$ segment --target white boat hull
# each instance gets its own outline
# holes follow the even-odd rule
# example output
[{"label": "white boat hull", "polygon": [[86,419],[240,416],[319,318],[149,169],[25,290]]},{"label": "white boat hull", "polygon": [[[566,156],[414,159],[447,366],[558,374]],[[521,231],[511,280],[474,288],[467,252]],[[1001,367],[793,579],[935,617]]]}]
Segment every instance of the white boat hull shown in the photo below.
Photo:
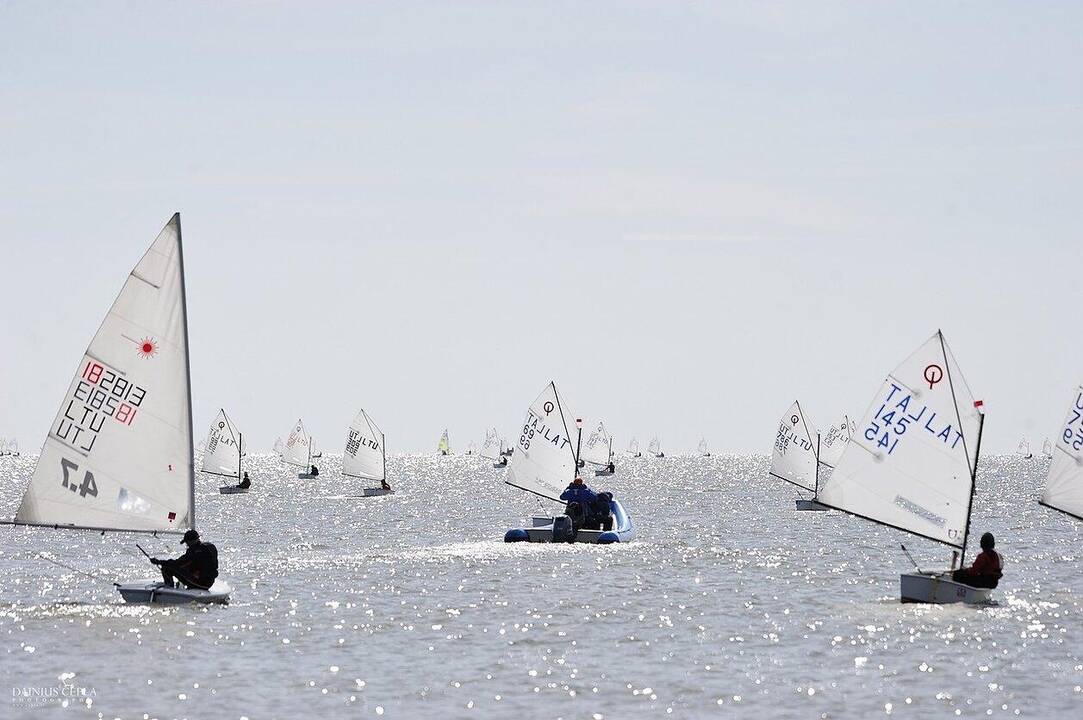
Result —
[{"label": "white boat hull", "polygon": [[298,473],[297,477],[300,479],[313,479],[319,476],[309,473]]},{"label": "white boat hull", "polygon": [[118,584],[117,588],[125,602],[130,603],[177,605],[193,603],[204,604],[228,604],[231,588],[223,582],[217,582],[208,590],[188,588],[165,588],[160,581],[147,580],[125,584]]},{"label": "white boat hull", "polygon": [[830,509],[814,500],[797,498],[796,503],[796,511],[826,511]]},{"label": "white boat hull", "polygon": [[394,493],[394,490],[392,490],[381,488],[365,488],[363,491],[363,497],[372,497],[388,495]]},{"label": "white boat hull", "polygon": [[249,492],[249,488],[240,488],[236,486],[223,486],[219,488],[220,494],[244,494]]},{"label": "white boat hull", "polygon": [[900,597],[902,603],[920,603],[943,604],[954,603],[981,604],[990,602],[992,589],[974,587],[951,580],[951,572],[946,573],[905,573],[900,576]]}]

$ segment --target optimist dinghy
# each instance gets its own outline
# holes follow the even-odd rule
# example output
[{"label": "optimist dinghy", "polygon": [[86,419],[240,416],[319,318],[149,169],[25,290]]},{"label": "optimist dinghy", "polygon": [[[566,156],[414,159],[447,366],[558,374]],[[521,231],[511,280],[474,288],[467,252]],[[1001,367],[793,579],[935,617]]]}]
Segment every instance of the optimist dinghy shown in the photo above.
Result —
[{"label": "optimist dinghy", "polygon": [[504,440],[500,436],[497,430],[495,428],[486,431],[486,440],[482,447],[480,454],[482,458],[492,461],[492,467],[496,469],[501,469],[506,468],[508,463],[507,456],[504,452]]},{"label": "optimist dinghy", "polygon": [[[940,330],[887,376],[829,478],[820,483],[817,500],[826,506],[952,547],[965,558],[971,523],[971,512],[984,418],[981,400],[975,400]],[[951,572],[919,571],[900,575],[901,602],[940,603],[981,603],[990,600],[991,590],[954,582]]]},{"label": "optimist dinghy", "polygon": [[312,460],[321,456],[323,454],[314,451],[314,441],[307,432],[302,420],[299,419],[291,431],[285,443],[278,447],[280,458],[283,463],[297,467],[303,468],[303,472],[299,472],[297,476],[300,479],[311,479],[319,475],[310,472],[310,468],[313,467]]},{"label": "optimist dinghy", "polygon": [[381,487],[363,487],[361,497],[373,497],[387,495],[395,492],[389,487],[383,487],[382,483],[386,482],[386,463],[385,436],[364,409],[360,409],[349,428],[343,458],[343,477],[379,482]]},{"label": "optimist dinghy", "polygon": [[[825,511],[829,509],[816,501],[819,465],[818,450],[818,435],[812,425],[807,419],[798,401],[794,401],[780,421],[775,443],[772,452],[772,463],[769,475],[814,493],[812,499],[800,498],[796,499],[796,511]],[[812,440],[815,433],[817,440]]]},{"label": "optimist dinghy", "polygon": [[[563,504],[559,497],[568,483],[575,479],[578,461],[577,452],[581,434],[581,426],[573,443],[568,422],[571,413],[564,404],[553,382],[550,382],[529,408],[516,451],[510,461],[505,483],[557,503]],[[573,530],[570,519],[566,515],[533,517],[530,528],[513,528],[505,534],[505,542],[529,541],[534,542],[580,542],[604,544],[629,541],[635,538],[635,529],[630,517],[620,503],[615,499],[610,502],[611,530]]]},{"label": "optimist dinghy", "polygon": [[216,581],[209,589],[187,588],[165,588],[160,581],[147,580],[145,581],[116,585],[117,589],[127,603],[151,603],[173,605],[192,603],[213,604],[228,604],[232,588],[224,582]]},{"label": "optimist dinghy", "polygon": [[698,454],[702,457],[711,457],[711,453],[709,451],[708,444],[705,438],[701,438],[701,440],[697,448]]},{"label": "optimist dinghy", "polygon": [[[49,432],[14,520],[6,524],[121,532],[180,534],[195,527],[195,475],[188,334],[180,217],[175,213],[132,271],[81,359]],[[201,602],[226,602],[230,591],[224,584],[209,592],[162,588],[152,592],[146,586],[162,584],[148,581],[117,586],[125,601],[162,603]]]},{"label": "optimist dinghy", "polygon": [[1053,457],[1046,479],[1043,493],[1040,504],[1068,515],[1079,520],[1083,520],[1083,386],[1079,386],[1073,393],[1067,416],[1061,427],[1056,443],[1052,448]]},{"label": "optimist dinghy", "polygon": [[448,428],[445,428],[438,442],[438,455],[443,456],[447,456],[451,454]]},{"label": "optimist dinghy", "polygon": [[242,435],[229,419],[224,410],[220,409],[219,413],[211,427],[204,448],[201,471],[205,473],[236,479],[237,485],[221,486],[218,491],[222,494],[247,494],[250,488],[240,487],[243,471],[243,458],[245,454]]},{"label": "optimist dinghy", "polygon": [[[582,451],[581,459],[595,468],[594,475],[598,477],[607,477],[615,474],[615,465],[613,465],[612,436],[607,432],[603,422],[599,421],[596,429],[590,433]],[[612,464],[614,469],[609,469]]]}]

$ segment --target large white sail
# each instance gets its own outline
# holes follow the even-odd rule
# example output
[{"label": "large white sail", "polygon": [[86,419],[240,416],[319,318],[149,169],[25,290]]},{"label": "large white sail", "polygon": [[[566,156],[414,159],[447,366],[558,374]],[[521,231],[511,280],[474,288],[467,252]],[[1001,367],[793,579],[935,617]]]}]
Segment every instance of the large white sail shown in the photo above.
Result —
[{"label": "large white sail", "polygon": [[343,475],[379,481],[385,479],[385,457],[384,434],[362,408],[349,427],[343,459]]},{"label": "large white sail", "polygon": [[584,443],[581,452],[581,459],[594,465],[605,466],[611,461],[611,437],[605,428],[603,423],[599,421],[598,425],[590,434]]},{"label": "large white sail", "polygon": [[983,415],[942,335],[939,330],[890,374],[879,389],[830,478],[820,482],[817,500],[826,505],[959,548],[965,546]]},{"label": "large white sail", "polygon": [[799,402],[795,401],[780,420],[772,455],[770,475],[792,483],[815,493],[816,487],[817,457],[816,452],[816,430],[804,415]]},{"label": "large white sail", "polygon": [[189,365],[180,222],[178,213],[172,217],[129,276],[83,356],[47,436],[40,457],[16,516],[15,523],[142,531],[182,531],[194,526],[194,478]]},{"label": "large white sail", "polygon": [[301,419],[299,419],[290,433],[286,441],[279,449],[280,458],[285,463],[307,469],[311,466],[312,452],[312,441],[305,428]]},{"label": "large white sail", "polygon": [[229,419],[222,408],[210,429],[207,439],[204,444],[204,451],[201,470],[206,473],[240,478],[241,468],[241,459],[244,453],[242,436]]},{"label": "large white sail", "polygon": [[531,405],[521,428],[515,453],[511,456],[505,483],[559,502],[559,496],[576,475],[575,443],[577,438],[572,434],[577,430],[570,411],[562,401],[554,383],[550,382]]},{"label": "large white sail", "polygon": [[821,433],[819,441],[819,461],[830,468],[836,466],[851,436],[850,421],[845,415],[843,420],[829,427]]},{"label": "large white sail", "polygon": [[1053,458],[1046,480],[1041,503],[1083,520],[1083,385],[1074,391],[1067,415],[1053,449]]},{"label": "large white sail", "polygon": [[486,430],[486,439],[480,453],[482,457],[491,460],[498,460],[502,451],[502,441],[496,429]]}]

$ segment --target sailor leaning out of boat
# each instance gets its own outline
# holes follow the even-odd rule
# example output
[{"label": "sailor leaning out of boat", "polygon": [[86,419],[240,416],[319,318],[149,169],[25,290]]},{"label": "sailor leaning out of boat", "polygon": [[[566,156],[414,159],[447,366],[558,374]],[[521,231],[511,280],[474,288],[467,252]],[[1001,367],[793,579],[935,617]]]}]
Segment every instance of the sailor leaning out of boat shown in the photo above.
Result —
[{"label": "sailor leaning out of boat", "polygon": [[173,588],[175,579],[188,588],[210,589],[218,575],[218,564],[217,549],[213,544],[201,542],[198,531],[188,529],[180,543],[188,546],[186,552],[178,558],[162,560],[157,558],[151,558],[152,563],[161,567],[165,587]]},{"label": "sailor leaning out of boat", "polygon": [[978,554],[970,568],[961,568],[953,573],[952,580],[972,587],[985,588],[996,588],[1000,579],[1003,575],[1004,562],[1002,556],[995,549],[995,539],[992,533],[987,532],[982,535],[980,542],[982,552]]}]

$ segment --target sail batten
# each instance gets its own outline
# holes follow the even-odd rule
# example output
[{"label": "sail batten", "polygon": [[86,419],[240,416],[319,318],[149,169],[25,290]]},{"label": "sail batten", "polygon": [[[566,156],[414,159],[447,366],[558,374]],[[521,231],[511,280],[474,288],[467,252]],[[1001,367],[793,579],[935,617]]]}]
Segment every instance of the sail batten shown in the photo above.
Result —
[{"label": "sail batten", "polygon": [[136,264],[85,351],[49,431],[14,521],[19,524],[124,531],[179,532],[194,526],[194,474],[189,357],[179,214],[175,214]]}]

